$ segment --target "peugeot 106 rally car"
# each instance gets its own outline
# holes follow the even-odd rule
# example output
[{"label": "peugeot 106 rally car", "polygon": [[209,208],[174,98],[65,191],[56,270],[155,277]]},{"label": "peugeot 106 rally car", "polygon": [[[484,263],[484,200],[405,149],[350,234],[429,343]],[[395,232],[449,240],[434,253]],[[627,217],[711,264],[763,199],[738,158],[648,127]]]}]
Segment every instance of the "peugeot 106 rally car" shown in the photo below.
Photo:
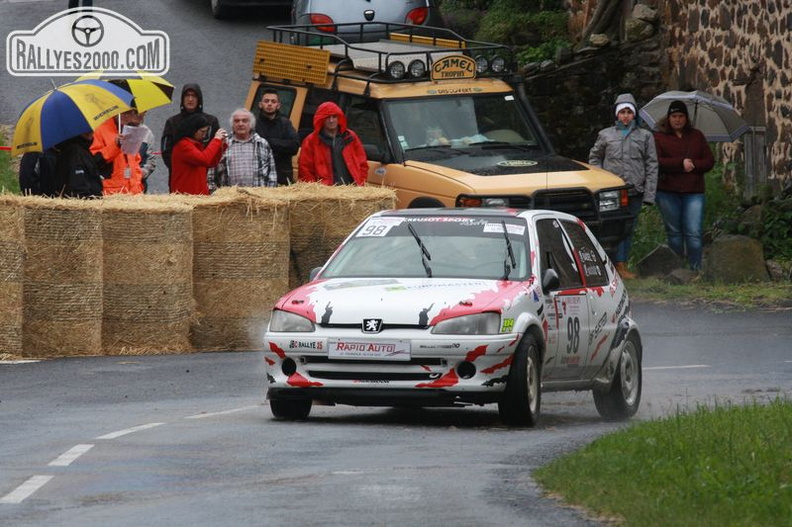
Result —
[{"label": "peugeot 106 rally car", "polygon": [[275,306],[264,338],[269,402],[274,418],[305,419],[314,402],[368,406],[455,406],[497,403],[502,421],[513,426],[534,426],[539,418],[542,391],[591,390],[600,416],[610,420],[631,418],[639,407],[642,385],[640,331],[631,317],[628,292],[605,252],[583,222],[570,214],[545,210],[477,209],[410,209],[379,212],[363,221],[308,283],[284,295]]}]

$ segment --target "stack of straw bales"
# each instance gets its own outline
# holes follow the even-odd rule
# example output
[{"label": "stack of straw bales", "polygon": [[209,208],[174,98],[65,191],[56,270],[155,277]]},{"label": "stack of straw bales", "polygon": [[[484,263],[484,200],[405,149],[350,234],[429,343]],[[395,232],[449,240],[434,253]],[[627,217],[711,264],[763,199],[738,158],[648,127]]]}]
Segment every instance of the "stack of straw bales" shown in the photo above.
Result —
[{"label": "stack of straw bales", "polygon": [[232,189],[208,198],[198,198],[189,201],[194,205],[193,220],[194,247],[193,282],[198,315],[191,331],[192,344],[199,350],[261,349],[263,333],[271,309],[275,301],[288,290],[289,236],[289,217],[285,202],[259,197]]},{"label": "stack of straw bales", "polygon": [[203,350],[260,349],[269,312],[276,300],[290,289],[306,282],[311,269],[323,264],[358,223],[373,212],[395,207],[394,191],[376,187],[334,187],[302,183],[288,187],[252,189],[223,188],[213,196],[114,196],[99,200],[79,200],[1,195],[0,205],[0,353],[40,357],[76,355],[170,353]]},{"label": "stack of straw bales", "polygon": [[182,353],[192,351],[189,339],[189,329],[194,310],[192,283],[192,209],[187,204],[127,197],[107,200],[103,203],[102,235],[104,243],[103,259],[102,348],[105,354]]},{"label": "stack of straw bales", "polygon": [[339,245],[364,218],[377,211],[394,208],[396,201],[395,193],[392,189],[370,186],[328,186],[316,183],[300,183],[290,186],[273,188],[245,189],[259,196],[264,196],[288,201],[290,225],[291,266],[289,272],[289,287],[293,288],[308,282],[311,269],[323,265]]},{"label": "stack of straw bales", "polygon": [[0,355],[6,355],[17,356],[22,354],[23,294],[24,230],[24,216],[14,199],[4,196],[0,196]]},{"label": "stack of straw bales", "polygon": [[103,279],[102,256],[101,201],[67,200],[28,197],[19,199],[24,218],[24,234],[26,254],[24,269],[23,294],[24,315],[23,328],[23,348],[26,355],[45,356],[76,355],[95,355],[101,353],[102,315],[102,291]]}]

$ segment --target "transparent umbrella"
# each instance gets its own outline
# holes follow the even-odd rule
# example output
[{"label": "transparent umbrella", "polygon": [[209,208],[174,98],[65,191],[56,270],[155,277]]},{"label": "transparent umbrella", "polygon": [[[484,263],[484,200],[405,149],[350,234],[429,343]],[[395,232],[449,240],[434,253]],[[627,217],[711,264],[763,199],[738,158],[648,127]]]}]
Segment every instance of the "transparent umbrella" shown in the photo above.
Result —
[{"label": "transparent umbrella", "polygon": [[654,130],[658,121],[666,116],[668,108],[671,102],[677,100],[684,102],[688,109],[688,113],[692,126],[702,132],[710,142],[730,142],[737,139],[749,130],[747,123],[737,112],[731,104],[721,97],[701,91],[669,91],[657,96],[639,110],[639,116]]}]

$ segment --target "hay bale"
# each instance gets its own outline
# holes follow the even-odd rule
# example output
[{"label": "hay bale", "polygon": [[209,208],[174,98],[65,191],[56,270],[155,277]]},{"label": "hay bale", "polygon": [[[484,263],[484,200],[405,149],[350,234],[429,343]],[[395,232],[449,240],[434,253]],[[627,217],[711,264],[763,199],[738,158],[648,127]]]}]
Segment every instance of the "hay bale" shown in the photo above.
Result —
[{"label": "hay bale", "polygon": [[316,183],[299,183],[295,185],[274,188],[244,189],[258,196],[286,200],[289,206],[291,259],[289,274],[289,287],[293,288],[307,282],[311,270],[324,264],[338,246],[362,220],[374,212],[394,208],[396,201],[395,193],[392,189],[370,186],[328,186]]},{"label": "hay bale", "polygon": [[24,229],[24,216],[18,202],[5,196],[0,196],[0,355],[17,356],[22,355],[23,297]]},{"label": "hay bale", "polygon": [[19,202],[23,210],[26,254],[23,276],[23,353],[28,356],[41,357],[72,355],[95,355],[101,353],[102,309],[102,257],[101,200],[70,200],[33,197],[20,197]]},{"label": "hay bale", "polygon": [[199,350],[259,350],[262,346],[263,331],[273,303],[288,290],[289,234],[289,219],[287,205],[282,201],[262,198],[230,188],[220,195],[194,200],[193,224],[194,242],[193,289],[197,305],[198,317],[191,329],[192,344]]},{"label": "hay bale", "polygon": [[180,353],[193,351],[189,341],[189,326],[194,313],[194,302],[192,294],[192,228],[191,207],[183,203],[130,197],[105,200],[103,205],[102,232],[104,241],[103,260],[104,271],[102,348],[105,354],[135,354]]}]

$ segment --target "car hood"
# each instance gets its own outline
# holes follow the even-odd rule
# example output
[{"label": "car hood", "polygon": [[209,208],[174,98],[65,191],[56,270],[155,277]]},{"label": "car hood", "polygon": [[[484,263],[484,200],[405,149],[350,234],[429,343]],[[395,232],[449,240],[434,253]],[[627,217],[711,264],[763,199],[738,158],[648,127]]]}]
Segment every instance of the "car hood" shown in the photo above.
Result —
[{"label": "car hood", "polygon": [[[442,156],[420,160],[432,164],[481,176],[493,176],[527,174],[543,174],[555,172],[587,171],[587,167],[579,162],[560,156],[548,156],[532,157],[524,153],[502,152],[495,150],[486,150],[476,153],[465,153],[449,157]],[[414,161],[407,161],[408,165]]]},{"label": "car hood", "polygon": [[380,318],[387,325],[428,326],[449,318],[486,311],[501,312],[511,304],[515,296],[524,290],[525,282],[466,279],[384,279],[356,278],[320,280],[304,285],[281,298],[276,307],[302,315],[321,325],[360,325],[364,318]]}]

